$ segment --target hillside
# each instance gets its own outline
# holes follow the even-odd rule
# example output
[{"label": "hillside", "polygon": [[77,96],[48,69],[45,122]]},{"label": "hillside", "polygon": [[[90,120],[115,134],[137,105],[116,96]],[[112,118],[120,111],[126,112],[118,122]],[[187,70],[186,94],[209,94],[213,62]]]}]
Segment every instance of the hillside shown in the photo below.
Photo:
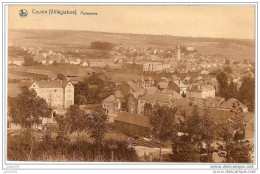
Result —
[{"label": "hillside", "polygon": [[229,39],[209,38],[178,37],[178,36],[155,35],[133,34],[108,33],[102,32],[78,31],[60,30],[9,30],[9,44],[19,45],[27,47],[40,47],[53,50],[72,50],[76,49],[81,50],[88,49],[92,41],[98,41],[111,42],[117,44],[122,44],[127,46],[148,47],[156,48],[161,49],[174,48],[177,42],[181,43],[181,45],[188,46],[192,46],[196,49],[202,54],[215,54],[220,55],[225,57],[254,59],[254,40]]}]

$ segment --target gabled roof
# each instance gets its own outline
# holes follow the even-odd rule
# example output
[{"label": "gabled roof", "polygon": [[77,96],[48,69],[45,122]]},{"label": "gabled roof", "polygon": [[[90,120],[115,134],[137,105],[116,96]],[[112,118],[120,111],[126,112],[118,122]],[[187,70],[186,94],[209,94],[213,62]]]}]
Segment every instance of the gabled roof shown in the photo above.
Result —
[{"label": "gabled roof", "polygon": [[149,117],[147,116],[139,115],[127,112],[122,112],[120,113],[119,113],[117,117],[113,120],[116,121],[117,121],[125,123],[134,125],[147,128],[148,126],[149,128]]},{"label": "gabled roof", "polygon": [[[33,83],[37,84],[39,87],[40,88],[65,88],[68,84],[69,83],[71,82],[67,81],[63,80],[65,81],[49,81],[45,80],[47,81],[34,81]],[[73,86],[72,83],[71,85]]]},{"label": "gabled roof", "polygon": [[108,103],[114,102],[116,99],[117,98],[113,95],[110,95],[110,96],[103,100],[103,102]]}]

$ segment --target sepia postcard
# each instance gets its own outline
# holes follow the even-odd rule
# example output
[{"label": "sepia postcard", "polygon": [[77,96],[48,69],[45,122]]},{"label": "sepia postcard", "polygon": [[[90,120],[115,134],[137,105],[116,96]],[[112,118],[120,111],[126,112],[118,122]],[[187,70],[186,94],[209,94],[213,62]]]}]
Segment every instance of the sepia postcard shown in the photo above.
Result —
[{"label": "sepia postcard", "polygon": [[255,121],[257,112],[256,79],[257,40],[256,35],[256,3],[240,4],[195,4],[155,3],[151,4],[125,3],[92,4],[84,3],[7,3],[2,3],[3,11],[3,55],[2,59],[3,107],[2,123],[3,129],[3,170],[36,169],[40,168],[61,169],[108,169],[122,165],[126,169],[154,169],[158,168],[195,170],[196,169],[244,171],[248,173],[256,173],[257,159],[257,125]]}]

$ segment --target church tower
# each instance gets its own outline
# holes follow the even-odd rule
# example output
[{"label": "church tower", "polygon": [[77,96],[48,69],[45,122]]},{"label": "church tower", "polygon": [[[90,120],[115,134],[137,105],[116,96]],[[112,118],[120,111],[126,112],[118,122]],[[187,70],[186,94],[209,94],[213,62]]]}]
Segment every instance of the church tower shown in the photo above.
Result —
[{"label": "church tower", "polygon": [[181,51],[179,43],[177,43],[175,51],[175,56],[177,61],[180,61],[181,57]]}]

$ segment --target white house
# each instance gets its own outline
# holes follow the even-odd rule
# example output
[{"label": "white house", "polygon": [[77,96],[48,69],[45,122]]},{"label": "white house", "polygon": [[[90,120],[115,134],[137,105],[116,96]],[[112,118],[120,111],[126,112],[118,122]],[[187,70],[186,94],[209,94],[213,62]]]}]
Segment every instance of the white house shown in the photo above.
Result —
[{"label": "white house", "polygon": [[66,108],[74,104],[74,87],[72,83],[67,81],[34,81],[30,87],[30,89],[34,89],[39,97],[40,97],[46,100],[47,103],[51,106],[64,107]]}]

